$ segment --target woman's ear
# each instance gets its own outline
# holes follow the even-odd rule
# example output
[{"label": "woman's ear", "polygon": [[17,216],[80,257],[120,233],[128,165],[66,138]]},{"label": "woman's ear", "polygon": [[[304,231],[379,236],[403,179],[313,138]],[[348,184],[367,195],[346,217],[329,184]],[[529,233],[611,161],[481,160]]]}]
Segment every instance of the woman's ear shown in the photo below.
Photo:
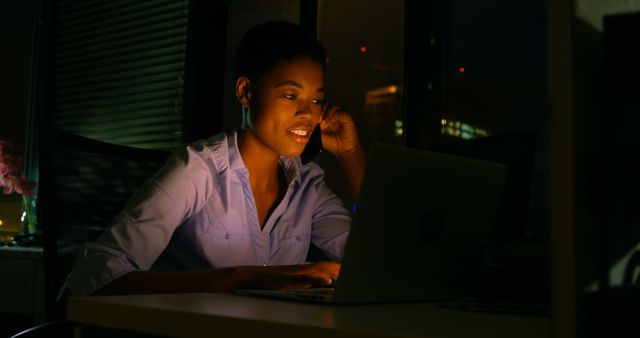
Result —
[{"label": "woman's ear", "polygon": [[235,93],[238,100],[243,107],[250,107],[251,99],[252,94],[250,89],[251,81],[246,76],[242,76],[237,79],[235,89]]}]

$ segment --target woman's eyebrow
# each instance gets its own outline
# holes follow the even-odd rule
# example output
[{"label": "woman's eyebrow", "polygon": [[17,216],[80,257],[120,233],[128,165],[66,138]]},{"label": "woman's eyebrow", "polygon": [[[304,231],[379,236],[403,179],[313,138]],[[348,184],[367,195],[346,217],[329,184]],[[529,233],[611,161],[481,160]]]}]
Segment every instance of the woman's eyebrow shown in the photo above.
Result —
[{"label": "woman's eyebrow", "polygon": [[[280,82],[275,85],[276,88],[286,86],[291,86],[295,87],[299,89],[303,89],[304,87],[303,85],[295,81],[291,80],[285,80],[281,82]],[[316,90],[318,92],[325,92],[324,87],[321,87]]]}]

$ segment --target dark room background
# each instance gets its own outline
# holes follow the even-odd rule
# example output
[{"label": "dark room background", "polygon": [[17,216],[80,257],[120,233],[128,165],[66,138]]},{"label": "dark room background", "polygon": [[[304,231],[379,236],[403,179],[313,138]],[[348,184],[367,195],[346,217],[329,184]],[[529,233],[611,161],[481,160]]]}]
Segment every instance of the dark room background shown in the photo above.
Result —
[{"label": "dark room background", "polygon": [[[163,0],[119,1],[24,0],[0,2],[0,140],[12,140],[27,157],[27,171],[32,179],[38,180],[37,129],[44,124],[102,141],[140,148],[170,150],[180,145],[240,126],[240,108],[232,95],[231,58],[243,31],[265,20],[285,20],[295,22],[315,33],[328,51],[327,95],[335,103],[348,109],[357,121],[364,147],[376,141],[426,148],[527,131],[535,134],[536,144],[526,216],[517,236],[498,252],[525,273],[513,280],[519,292],[550,297],[550,260],[560,257],[568,260],[556,272],[573,290],[567,302],[575,305],[573,295],[598,289],[601,238],[598,184],[602,148],[604,107],[603,82],[603,18],[607,15],[640,11],[640,0],[568,0],[565,20],[554,20],[559,5],[552,0],[493,1],[457,0],[384,0],[237,0],[233,1]],[[606,272],[614,286],[623,284],[623,269],[640,238],[635,228],[626,223],[613,226],[611,269]],[[348,206],[353,204],[335,160],[323,152],[317,160],[325,169],[328,183]],[[16,219],[21,210],[19,197],[1,195],[0,210],[7,219]],[[560,222],[553,209],[568,206],[571,222]],[[0,237],[19,230],[17,221],[0,225]],[[554,181],[554,166],[567,165],[570,182],[556,172]],[[564,44],[570,52],[559,52],[571,66],[558,67],[558,51]],[[558,109],[558,96],[570,102],[571,112]],[[566,238],[556,234],[567,234],[575,241],[565,245]],[[558,79],[567,79],[567,95]],[[567,41],[557,37],[570,30]]]}]

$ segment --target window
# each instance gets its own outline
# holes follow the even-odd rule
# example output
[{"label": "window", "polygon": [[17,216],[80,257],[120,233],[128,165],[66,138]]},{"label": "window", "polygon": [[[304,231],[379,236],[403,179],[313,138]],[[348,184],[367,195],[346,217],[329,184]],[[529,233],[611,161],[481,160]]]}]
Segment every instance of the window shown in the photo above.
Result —
[{"label": "window", "polygon": [[[318,6],[317,36],[327,50],[328,59],[326,87],[328,99],[338,106],[344,107],[354,116],[363,148],[366,150],[373,141],[402,144],[404,127],[403,111],[404,35],[404,1],[373,1],[359,0],[341,1],[319,0]],[[325,180],[347,205],[351,205],[353,201],[337,161],[329,156],[319,156],[318,161],[326,172]]]},{"label": "window", "polygon": [[51,48],[51,101],[47,117],[50,123],[65,130],[102,141],[143,148],[172,149],[180,144],[182,123],[183,90],[188,14],[188,1],[159,0],[131,1],[76,1],[62,0],[55,2],[51,13],[53,28]]},{"label": "window", "polygon": [[402,107],[404,42],[404,1],[369,1],[363,0],[341,1],[319,0],[318,5],[318,38],[326,46],[328,57],[327,91],[329,99],[339,106],[346,107],[354,116],[358,125],[361,139],[365,148],[373,141],[380,141],[398,144],[402,142],[403,126]]},{"label": "window", "polygon": [[463,0],[445,2],[443,35],[444,51],[443,63],[445,108],[443,114],[443,143],[458,138],[466,139],[521,130],[537,128],[546,122],[547,101],[546,22],[546,3],[542,1],[526,1],[510,7],[505,0],[486,3]]},{"label": "window", "polygon": [[537,134],[535,165],[532,180],[528,223],[526,232],[531,235],[542,235],[548,233],[548,159],[549,155],[548,128],[549,105],[548,101],[547,30],[547,5],[545,1],[532,0],[521,2],[516,7],[507,1],[481,2],[466,0],[443,1],[443,110],[441,118],[441,143],[451,143],[474,138],[530,130]]}]

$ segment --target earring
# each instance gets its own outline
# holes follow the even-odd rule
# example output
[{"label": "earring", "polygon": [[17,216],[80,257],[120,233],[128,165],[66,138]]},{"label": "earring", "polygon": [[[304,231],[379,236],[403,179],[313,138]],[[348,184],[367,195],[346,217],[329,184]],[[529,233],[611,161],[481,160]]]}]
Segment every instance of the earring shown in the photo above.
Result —
[{"label": "earring", "polygon": [[246,129],[249,124],[250,119],[250,115],[251,111],[249,107],[245,106],[242,106],[242,129]]}]

